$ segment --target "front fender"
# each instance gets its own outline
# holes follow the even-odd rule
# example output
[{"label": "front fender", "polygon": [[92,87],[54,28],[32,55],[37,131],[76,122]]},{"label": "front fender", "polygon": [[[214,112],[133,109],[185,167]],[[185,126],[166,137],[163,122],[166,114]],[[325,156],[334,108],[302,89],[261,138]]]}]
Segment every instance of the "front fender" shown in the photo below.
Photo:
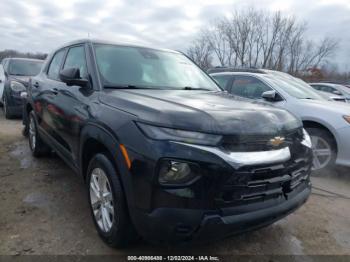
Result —
[{"label": "front fender", "polygon": [[112,157],[113,163],[115,166],[119,175],[128,205],[129,207],[133,205],[133,194],[131,184],[131,174],[129,170],[126,162],[122,153],[120,149],[120,143],[117,135],[112,132],[106,128],[98,124],[94,123],[90,123],[85,125],[81,132],[80,138],[79,161],[79,167],[80,173],[84,178],[83,169],[83,154],[84,146],[88,139],[93,139],[97,141],[103,145],[108,151],[108,152]]}]

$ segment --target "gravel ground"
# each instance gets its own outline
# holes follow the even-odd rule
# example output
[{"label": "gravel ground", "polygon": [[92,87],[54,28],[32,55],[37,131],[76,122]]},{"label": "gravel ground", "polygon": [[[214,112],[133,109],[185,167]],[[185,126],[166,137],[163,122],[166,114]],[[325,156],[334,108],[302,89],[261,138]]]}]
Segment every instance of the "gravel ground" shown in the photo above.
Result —
[{"label": "gravel ground", "polygon": [[142,241],[125,250],[119,250],[111,249],[102,242],[95,231],[92,220],[89,213],[85,187],[81,179],[70,170],[59,158],[52,156],[38,160],[31,157],[27,140],[22,137],[21,132],[22,126],[20,120],[5,120],[1,109],[0,112],[0,255],[23,254],[46,254],[50,255],[75,254],[79,255],[94,254],[117,254],[121,255],[130,254],[190,254],[241,255],[287,255],[291,254],[298,255],[306,254],[321,255],[331,255],[350,254],[350,169],[344,169],[312,178],[314,187],[313,193],[307,203],[293,214],[282,220],[268,227],[208,245],[179,248],[164,248],[152,246]]}]

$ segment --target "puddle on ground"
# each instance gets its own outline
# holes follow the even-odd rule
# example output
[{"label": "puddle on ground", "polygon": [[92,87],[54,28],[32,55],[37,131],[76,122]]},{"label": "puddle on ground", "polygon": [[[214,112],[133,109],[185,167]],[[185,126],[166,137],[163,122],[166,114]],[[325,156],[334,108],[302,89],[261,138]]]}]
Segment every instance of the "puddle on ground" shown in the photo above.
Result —
[{"label": "puddle on ground", "polygon": [[23,202],[32,206],[37,207],[44,207],[48,206],[50,201],[49,201],[48,197],[44,194],[39,192],[35,192],[28,194],[23,200]]},{"label": "puddle on ground", "polygon": [[18,142],[14,144],[14,148],[10,153],[11,156],[17,158],[20,162],[20,167],[24,169],[32,167],[36,167],[36,163],[33,158],[29,147],[28,145],[28,141],[26,140],[24,141]]}]

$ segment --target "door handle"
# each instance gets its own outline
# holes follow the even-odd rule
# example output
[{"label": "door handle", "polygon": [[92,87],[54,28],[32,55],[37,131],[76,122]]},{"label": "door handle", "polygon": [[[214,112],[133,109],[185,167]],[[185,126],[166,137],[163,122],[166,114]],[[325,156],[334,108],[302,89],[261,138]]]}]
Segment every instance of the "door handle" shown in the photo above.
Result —
[{"label": "door handle", "polygon": [[33,87],[38,88],[40,87],[39,83],[37,82],[36,81],[33,85]]}]

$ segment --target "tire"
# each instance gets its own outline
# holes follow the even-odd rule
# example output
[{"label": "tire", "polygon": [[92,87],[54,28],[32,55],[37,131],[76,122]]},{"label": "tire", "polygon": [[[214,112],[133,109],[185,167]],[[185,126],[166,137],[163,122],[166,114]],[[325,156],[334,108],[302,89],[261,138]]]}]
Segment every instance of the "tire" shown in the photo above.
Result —
[{"label": "tire", "polygon": [[46,155],[51,151],[50,149],[41,138],[38,132],[37,126],[37,122],[33,110],[29,115],[29,145],[33,156],[36,157],[40,157]]},{"label": "tire", "polygon": [[[99,153],[93,157],[89,164],[87,174],[87,183],[89,204],[92,217],[96,228],[101,238],[111,247],[120,248],[128,246],[131,242],[135,240],[137,235],[131,221],[127,207],[124,191],[123,190],[115,168],[110,159],[104,154]],[[102,213],[107,218],[103,219]]]},{"label": "tire", "polygon": [[3,98],[3,106],[4,114],[6,119],[13,119],[14,116],[13,115],[8,107],[8,105],[6,95],[4,95]]},{"label": "tire", "polygon": [[317,128],[306,128],[307,131],[311,137],[313,150],[314,155],[313,170],[318,172],[327,170],[328,169],[334,169],[337,155],[337,147],[335,141],[329,132],[323,129]]}]

